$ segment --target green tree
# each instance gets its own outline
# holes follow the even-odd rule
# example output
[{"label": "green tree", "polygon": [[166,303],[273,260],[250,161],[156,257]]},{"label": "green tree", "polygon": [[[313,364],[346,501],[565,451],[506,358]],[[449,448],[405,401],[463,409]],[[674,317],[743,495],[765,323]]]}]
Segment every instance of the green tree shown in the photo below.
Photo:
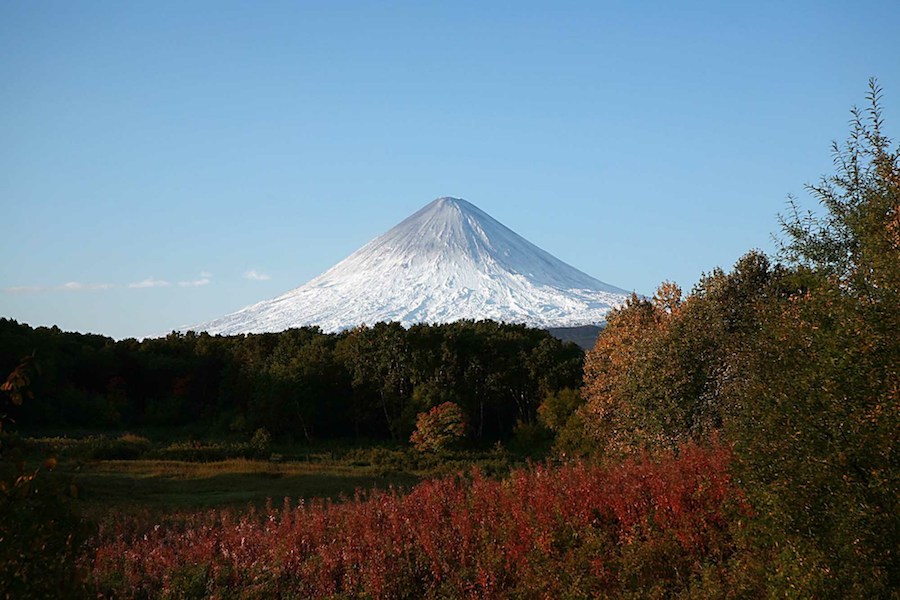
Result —
[{"label": "green tree", "polygon": [[578,390],[570,388],[563,388],[557,392],[549,393],[538,408],[539,419],[542,425],[555,432],[560,431],[565,428],[569,420],[584,402]]},{"label": "green tree", "polygon": [[412,358],[407,333],[399,323],[379,323],[372,327],[361,326],[350,331],[341,340],[337,352],[351,377],[357,412],[364,421],[372,423],[371,404],[381,414],[384,427],[393,440],[402,440],[404,416],[412,395]]},{"label": "green tree", "polygon": [[900,460],[895,444],[900,426],[900,276],[900,240],[896,234],[900,204],[900,154],[884,135],[878,86],[871,81],[868,111],[853,110],[850,138],[843,147],[835,146],[836,173],[809,189],[825,210],[823,215],[793,216],[785,221],[784,258],[793,263],[793,270],[778,277],[769,301],[759,305],[761,328],[740,356],[741,378],[733,380],[729,392],[736,407],[725,427],[736,448],[738,472],[762,518],[752,521],[760,548],[778,547],[770,573],[772,587],[807,597],[886,597],[900,589],[900,502]]},{"label": "green tree", "polygon": [[851,133],[844,145],[832,144],[836,173],[822,178],[818,184],[806,186],[825,212],[802,211],[795,200],[791,199],[789,215],[780,217],[785,236],[781,248],[782,257],[788,261],[837,278],[843,286],[865,295],[886,292],[893,295],[896,302],[900,253],[900,154],[900,148],[891,149],[891,141],[884,133],[883,113],[880,105],[882,92],[875,80],[870,79],[867,99],[869,104],[866,110],[852,108]]}]

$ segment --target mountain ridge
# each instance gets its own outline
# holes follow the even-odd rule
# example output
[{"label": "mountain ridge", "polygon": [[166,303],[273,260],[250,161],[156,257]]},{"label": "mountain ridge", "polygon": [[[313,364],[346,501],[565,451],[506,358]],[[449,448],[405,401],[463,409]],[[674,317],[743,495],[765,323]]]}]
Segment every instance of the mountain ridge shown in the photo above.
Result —
[{"label": "mountain ridge", "polygon": [[226,334],[280,331],[294,326],[317,325],[328,332],[381,321],[398,321],[404,324],[449,322],[464,319],[490,319],[539,327],[569,327],[602,323],[607,311],[624,303],[630,292],[593,278],[539,248],[466,200],[441,196],[309,282],[282,295],[188,329]]}]

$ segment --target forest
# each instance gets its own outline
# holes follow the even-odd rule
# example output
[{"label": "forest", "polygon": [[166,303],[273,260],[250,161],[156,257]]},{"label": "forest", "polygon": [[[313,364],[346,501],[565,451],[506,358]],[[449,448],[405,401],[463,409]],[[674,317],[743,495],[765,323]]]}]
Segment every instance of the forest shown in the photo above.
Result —
[{"label": "forest", "polygon": [[183,429],[196,436],[252,432],[261,428],[273,436],[309,441],[336,438],[409,440],[419,413],[445,402],[457,402],[471,419],[471,439],[491,442],[510,436],[517,423],[535,424],[539,402],[547,395],[580,385],[584,353],[574,344],[565,344],[541,330],[486,321],[414,326],[407,330],[396,323],[361,327],[339,334],[323,334],[316,328],[291,329],[280,333],[222,337],[190,332],[156,339],[115,341],[101,336],[62,332],[57,328],[34,328],[0,318],[0,363],[8,374],[27,356],[27,369],[40,372],[29,390],[42,401],[24,403],[11,414],[21,429]]},{"label": "forest", "polygon": [[7,542],[0,561],[5,597],[57,588],[92,597],[167,598],[761,598],[896,598],[900,592],[900,492],[896,443],[900,426],[900,152],[885,134],[878,86],[872,81],[866,109],[853,109],[849,139],[834,146],[835,172],[808,188],[819,205],[808,210],[794,199],[781,219],[780,251],[774,256],[751,250],[729,270],[714,269],[688,292],[667,281],[650,298],[636,296],[610,316],[593,349],[585,353],[540,331],[483,321],[409,328],[384,323],[329,336],[312,329],[233,337],[173,334],[161,340],[122,341],[0,322],[5,422],[4,453],[31,429],[179,430],[191,435],[250,435],[259,430],[298,443],[350,437],[450,458],[452,445],[416,443],[449,434],[458,448],[512,445],[515,440],[549,440],[541,457],[490,475],[477,466],[426,478],[413,486],[361,491],[340,500],[275,498],[267,506],[84,519],[71,492],[54,482],[56,458],[4,478],[2,539]]}]

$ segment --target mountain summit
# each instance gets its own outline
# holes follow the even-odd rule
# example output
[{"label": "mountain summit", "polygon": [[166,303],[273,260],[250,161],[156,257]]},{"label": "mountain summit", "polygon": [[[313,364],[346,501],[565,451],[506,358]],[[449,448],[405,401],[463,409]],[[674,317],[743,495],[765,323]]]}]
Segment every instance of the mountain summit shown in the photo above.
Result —
[{"label": "mountain summit", "polygon": [[225,334],[277,331],[307,325],[317,325],[327,332],[384,321],[398,321],[405,325],[450,322],[462,319],[490,319],[539,327],[567,327],[601,323],[610,309],[622,305],[631,293],[600,281],[563,262],[513,232],[474,205],[462,199],[442,197],[429,204],[318,277],[285,294],[189,329]]}]

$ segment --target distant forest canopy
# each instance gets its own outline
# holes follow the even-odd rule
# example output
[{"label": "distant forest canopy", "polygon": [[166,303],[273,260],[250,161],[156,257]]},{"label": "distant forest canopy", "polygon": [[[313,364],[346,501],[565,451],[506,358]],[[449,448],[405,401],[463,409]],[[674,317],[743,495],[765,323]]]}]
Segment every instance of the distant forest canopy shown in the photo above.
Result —
[{"label": "distant forest canopy", "polygon": [[575,344],[562,342],[543,330],[486,321],[404,327],[395,323],[356,328],[337,334],[324,334],[317,328],[291,329],[283,332],[222,337],[199,333],[173,333],[164,338],[116,341],[105,336],[63,332],[59,328],[33,327],[0,318],[0,372],[11,373],[24,357],[32,355],[39,374],[31,378],[33,399],[13,409],[18,429],[71,428],[91,430],[166,427],[183,427],[197,435],[238,434],[265,428],[274,436],[303,440],[339,437],[408,440],[418,414],[446,401],[456,402],[466,412],[469,439],[489,442],[508,437],[518,423],[535,424],[538,407],[544,398],[566,388],[577,388],[582,380],[583,352]]}]

